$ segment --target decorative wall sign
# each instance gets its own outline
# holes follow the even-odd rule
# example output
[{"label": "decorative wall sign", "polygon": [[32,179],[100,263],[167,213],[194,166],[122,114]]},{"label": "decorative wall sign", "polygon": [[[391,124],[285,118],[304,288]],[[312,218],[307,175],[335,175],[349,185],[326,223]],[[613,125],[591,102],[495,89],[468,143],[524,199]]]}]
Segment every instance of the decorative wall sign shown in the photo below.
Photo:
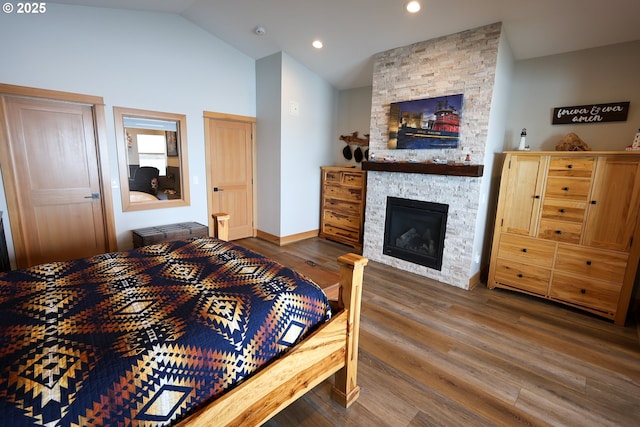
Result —
[{"label": "decorative wall sign", "polygon": [[458,148],[459,142],[460,125],[463,94],[454,95],[400,102],[390,104],[389,137],[388,147],[400,149],[429,149]]},{"label": "decorative wall sign", "polygon": [[619,121],[626,121],[630,102],[621,102],[602,104],[595,104],[578,106],[560,107],[555,107],[553,113],[552,124],[573,124],[596,123]]}]

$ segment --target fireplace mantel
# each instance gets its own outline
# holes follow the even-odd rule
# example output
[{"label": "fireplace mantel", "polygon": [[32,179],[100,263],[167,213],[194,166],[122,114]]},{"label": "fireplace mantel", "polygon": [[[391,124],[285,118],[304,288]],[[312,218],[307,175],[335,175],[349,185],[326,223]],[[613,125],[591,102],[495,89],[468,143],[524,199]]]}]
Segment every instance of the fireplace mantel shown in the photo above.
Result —
[{"label": "fireplace mantel", "polygon": [[380,162],[362,161],[362,170],[389,172],[398,172],[422,174],[430,174],[456,176],[473,177],[481,177],[483,174],[484,165],[445,164],[441,164],[422,162]]}]

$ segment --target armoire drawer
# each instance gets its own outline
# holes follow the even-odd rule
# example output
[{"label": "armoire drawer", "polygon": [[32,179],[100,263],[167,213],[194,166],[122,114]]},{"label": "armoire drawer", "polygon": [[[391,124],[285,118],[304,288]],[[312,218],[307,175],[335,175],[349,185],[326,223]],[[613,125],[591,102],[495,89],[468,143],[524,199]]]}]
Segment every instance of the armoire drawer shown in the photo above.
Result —
[{"label": "armoire drawer", "polygon": [[499,259],[496,265],[495,282],[544,296],[547,292],[551,275],[551,271],[537,266]]},{"label": "armoire drawer", "polygon": [[627,265],[628,255],[624,253],[606,252],[596,249],[592,249],[576,246],[570,246],[559,244],[558,249],[555,266],[556,270],[577,274],[603,280],[622,283]]},{"label": "armoire drawer", "polygon": [[498,250],[498,258],[506,259],[534,265],[541,267],[552,268],[556,243],[532,238],[507,234],[500,235],[500,242]]},{"label": "armoire drawer", "polygon": [[551,220],[543,218],[540,222],[538,233],[538,237],[544,239],[552,240],[560,242],[571,243],[577,244],[580,240],[582,228],[582,223],[569,222],[563,221]]},{"label": "armoire drawer", "polygon": [[585,201],[587,200],[591,186],[591,179],[578,178],[576,179],[560,177],[549,177],[547,180],[545,194],[545,198],[552,198],[567,199]]},{"label": "armoire drawer", "polygon": [[592,172],[595,164],[595,157],[552,157],[549,162],[548,176],[558,176],[581,177],[591,177]]},{"label": "armoire drawer", "polygon": [[545,200],[542,209],[542,218],[575,222],[583,223],[586,209],[586,201],[580,201],[556,199],[549,199],[551,198]]},{"label": "armoire drawer", "polygon": [[621,285],[613,283],[585,277],[581,277],[555,272],[552,281],[549,294],[550,298],[568,302],[610,313],[616,312],[621,289]]}]

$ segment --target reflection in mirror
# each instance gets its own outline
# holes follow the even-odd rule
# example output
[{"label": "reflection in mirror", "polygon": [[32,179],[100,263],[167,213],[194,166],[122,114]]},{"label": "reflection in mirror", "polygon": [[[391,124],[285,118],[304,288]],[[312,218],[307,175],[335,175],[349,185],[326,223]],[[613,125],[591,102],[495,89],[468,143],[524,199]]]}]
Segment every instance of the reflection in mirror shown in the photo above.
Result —
[{"label": "reflection in mirror", "polygon": [[183,206],[189,205],[189,197],[186,131],[186,117],[183,115],[125,108],[114,106],[114,116],[118,146],[120,178],[123,211],[128,211]]}]

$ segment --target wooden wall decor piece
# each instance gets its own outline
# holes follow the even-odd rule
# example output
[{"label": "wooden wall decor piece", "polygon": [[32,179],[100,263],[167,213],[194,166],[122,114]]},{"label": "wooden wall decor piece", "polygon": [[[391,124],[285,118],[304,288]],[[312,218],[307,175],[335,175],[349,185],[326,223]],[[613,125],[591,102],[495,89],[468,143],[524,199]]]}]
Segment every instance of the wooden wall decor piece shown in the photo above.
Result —
[{"label": "wooden wall decor piece", "polygon": [[350,135],[342,135],[338,138],[343,141],[344,141],[348,144],[358,145],[363,146],[368,146],[369,144],[369,134],[365,134],[363,139],[357,135],[360,133],[356,131],[357,132],[354,132]]}]

